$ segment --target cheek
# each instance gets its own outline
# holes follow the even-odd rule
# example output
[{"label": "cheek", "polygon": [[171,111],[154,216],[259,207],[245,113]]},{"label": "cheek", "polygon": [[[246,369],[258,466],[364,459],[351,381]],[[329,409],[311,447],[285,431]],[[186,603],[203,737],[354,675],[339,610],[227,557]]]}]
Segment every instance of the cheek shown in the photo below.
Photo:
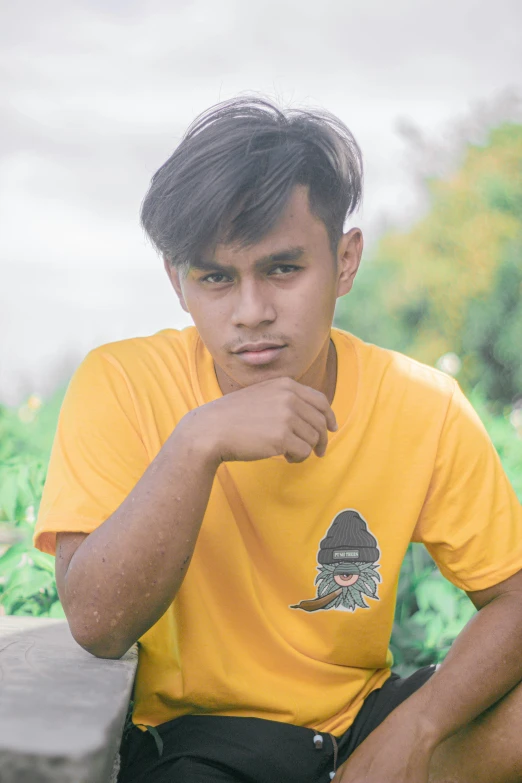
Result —
[{"label": "cheek", "polygon": [[311,348],[321,346],[324,342],[325,337],[331,327],[335,310],[336,299],[332,292],[331,287],[324,285],[324,281],[316,280],[307,289],[297,301],[292,302],[292,306],[288,310],[288,303],[281,302],[281,312],[294,324],[299,334]]},{"label": "cheek", "polygon": [[351,586],[358,580],[359,576],[357,575],[348,575],[338,574],[334,576],[334,581],[338,584],[343,587]]},{"label": "cheek", "polygon": [[226,326],[227,320],[227,315],[222,305],[220,306],[214,302],[209,302],[208,298],[200,295],[196,292],[191,291],[185,298],[188,308],[197,329],[206,345],[211,346],[220,346],[222,341],[224,325]]}]

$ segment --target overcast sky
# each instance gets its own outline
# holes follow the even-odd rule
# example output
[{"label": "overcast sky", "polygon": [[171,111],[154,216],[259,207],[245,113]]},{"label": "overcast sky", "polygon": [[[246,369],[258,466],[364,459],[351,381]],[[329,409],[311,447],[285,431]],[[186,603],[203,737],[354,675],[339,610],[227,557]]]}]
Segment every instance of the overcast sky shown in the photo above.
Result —
[{"label": "overcast sky", "polygon": [[384,215],[391,221],[410,219],[419,203],[411,172],[411,154],[397,128],[409,122],[443,145],[450,127],[478,106],[492,106],[506,92],[522,94],[521,0],[322,0],[314,2],[227,0],[142,0],[25,0],[19,3],[0,1],[0,261],[2,268],[0,295],[0,402],[17,405],[28,392],[50,393],[94,345],[191,323],[177,304],[159,259],[145,241],[138,225],[139,206],[153,172],[168,157],[193,117],[216,102],[249,91],[261,92],[286,104],[324,107],[339,115],[352,130],[363,150],[367,174],[364,207],[352,222],[361,225],[369,243],[376,239]]}]

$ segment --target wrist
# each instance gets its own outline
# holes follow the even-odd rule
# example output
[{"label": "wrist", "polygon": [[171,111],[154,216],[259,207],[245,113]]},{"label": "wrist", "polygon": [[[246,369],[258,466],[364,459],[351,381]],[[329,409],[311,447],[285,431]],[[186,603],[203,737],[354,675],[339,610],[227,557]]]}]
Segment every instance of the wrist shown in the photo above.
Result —
[{"label": "wrist", "polygon": [[201,461],[203,467],[215,472],[222,461],[221,452],[221,446],[218,435],[207,418],[203,409],[205,405],[188,412],[180,421],[174,430],[171,436],[172,441],[192,458]]}]

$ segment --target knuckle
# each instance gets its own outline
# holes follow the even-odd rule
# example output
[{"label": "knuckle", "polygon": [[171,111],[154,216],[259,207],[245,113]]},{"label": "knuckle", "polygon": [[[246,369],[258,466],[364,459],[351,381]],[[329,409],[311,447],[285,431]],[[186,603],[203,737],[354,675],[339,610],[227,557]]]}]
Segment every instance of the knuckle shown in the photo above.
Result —
[{"label": "knuckle", "polygon": [[321,393],[321,401],[325,411],[327,412],[331,412],[331,407],[329,402],[328,399],[325,394]]},{"label": "knuckle", "polygon": [[306,442],[301,442],[296,448],[296,452],[300,459],[303,460],[310,456],[311,452],[312,454],[313,446]]},{"label": "knuckle", "polygon": [[311,445],[307,445],[303,450],[303,459],[304,459],[308,458],[311,454],[313,450],[313,448]]},{"label": "knuckle", "polygon": [[290,430],[294,430],[298,425],[299,419],[294,410],[290,406],[285,410],[284,421],[285,424]]},{"label": "knuckle", "polygon": [[301,462],[309,457],[313,450],[313,446],[303,441],[296,442],[295,438],[291,438],[289,444],[288,441],[284,447],[283,445],[283,451],[292,462]]},{"label": "knuckle", "polygon": [[281,397],[281,403],[283,408],[285,412],[292,415],[295,413],[294,408],[295,394],[290,390],[283,390]]},{"label": "knuckle", "polygon": [[287,431],[291,431],[295,424],[295,416],[292,410],[288,408],[284,410],[282,419],[283,425]]}]

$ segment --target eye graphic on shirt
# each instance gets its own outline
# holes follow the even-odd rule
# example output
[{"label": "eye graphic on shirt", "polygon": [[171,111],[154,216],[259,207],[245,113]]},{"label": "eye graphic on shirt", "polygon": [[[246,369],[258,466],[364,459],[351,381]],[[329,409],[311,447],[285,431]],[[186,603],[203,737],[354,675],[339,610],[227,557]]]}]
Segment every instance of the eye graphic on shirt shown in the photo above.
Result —
[{"label": "eye graphic on shirt", "polygon": [[311,612],[320,610],[335,609],[354,611],[358,608],[369,609],[366,599],[379,600],[377,592],[381,578],[378,572],[380,553],[376,540],[362,516],[355,509],[345,509],[336,515],[325,536],[320,543],[317,558],[319,572],[316,577],[317,595],[315,599],[303,600],[290,608]]}]

